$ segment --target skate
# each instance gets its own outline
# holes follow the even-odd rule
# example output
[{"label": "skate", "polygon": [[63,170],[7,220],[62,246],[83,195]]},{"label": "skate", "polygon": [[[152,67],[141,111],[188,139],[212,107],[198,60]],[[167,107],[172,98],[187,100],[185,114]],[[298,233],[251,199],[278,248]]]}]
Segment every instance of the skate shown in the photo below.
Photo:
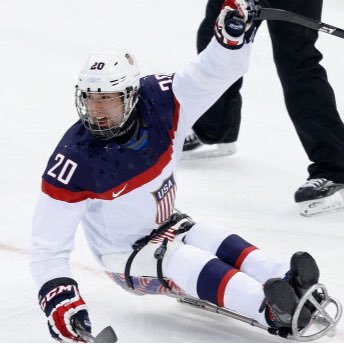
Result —
[{"label": "skate", "polygon": [[[320,274],[319,269],[313,257],[309,253],[299,251],[301,252],[297,252],[292,256],[290,266],[290,271],[286,275],[285,280],[295,289],[296,295],[300,298],[304,295],[309,288],[318,283]],[[314,292],[313,296],[317,299],[318,303],[322,301],[320,294]],[[311,310],[314,311],[313,307]]]},{"label": "skate", "polygon": [[206,158],[213,157],[228,156],[236,153],[236,145],[232,142],[228,143],[208,144],[203,144],[193,131],[185,138],[183,149],[182,160],[188,160]]},{"label": "skate", "polygon": [[[292,333],[292,319],[299,301],[299,300],[292,286],[287,282],[278,278],[274,278],[268,280],[264,285],[264,289],[265,299],[263,303],[265,307],[265,317],[267,322],[270,327],[269,332],[286,338],[290,334]],[[301,329],[307,326],[311,320],[311,313],[307,307],[303,307],[298,318],[297,327]]]},{"label": "skate", "polygon": [[344,184],[336,183],[333,182],[324,178],[320,178],[316,179],[310,179],[295,192],[295,202],[299,204],[299,211],[302,216],[311,216],[344,211]]},{"label": "skate", "polygon": [[197,148],[202,145],[202,143],[194,131],[191,131],[189,135],[186,136],[183,147],[183,152],[193,150]]}]

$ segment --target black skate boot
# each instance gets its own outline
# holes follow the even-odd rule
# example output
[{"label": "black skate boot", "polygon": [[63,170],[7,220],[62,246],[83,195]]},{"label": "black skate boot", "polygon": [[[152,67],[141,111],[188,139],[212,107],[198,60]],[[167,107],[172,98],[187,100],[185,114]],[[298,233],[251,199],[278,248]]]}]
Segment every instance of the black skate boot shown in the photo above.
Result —
[{"label": "black skate boot", "polygon": [[313,257],[309,253],[300,251],[293,254],[291,259],[290,266],[290,271],[286,275],[285,279],[294,289],[298,297],[301,298],[308,289],[319,281],[319,269]]},{"label": "black skate boot", "polygon": [[182,160],[187,160],[207,158],[216,157],[226,156],[234,154],[236,151],[236,146],[234,142],[225,143],[205,144],[201,142],[196,133],[193,130],[185,139],[183,149]]},{"label": "black skate boot", "polygon": [[[284,279],[293,287],[298,297],[301,298],[309,288],[318,283],[320,274],[317,264],[314,259],[309,253],[300,251],[292,255],[290,266],[290,271],[288,271]],[[322,295],[316,291],[313,294],[314,298],[320,303],[323,299]],[[316,309],[309,301],[304,305],[313,313]]]},{"label": "black skate boot", "polygon": [[[279,278],[271,278],[264,285],[264,289],[265,299],[260,310],[261,312],[265,305],[265,317],[267,322],[270,327],[269,332],[285,338],[288,334],[292,333],[292,319],[299,300],[292,286],[287,282]],[[311,320],[311,313],[307,307],[303,307],[298,320],[298,328],[301,329],[308,325]]]},{"label": "black skate boot", "polygon": [[202,144],[200,140],[193,130],[189,135],[186,136],[183,147],[183,151],[188,151],[193,150],[202,145]]},{"label": "black skate boot", "polygon": [[295,202],[299,204],[300,210],[300,214],[304,216],[309,216],[335,212],[344,211],[344,184],[333,182],[324,178],[320,178],[316,179],[310,179],[295,192]]}]

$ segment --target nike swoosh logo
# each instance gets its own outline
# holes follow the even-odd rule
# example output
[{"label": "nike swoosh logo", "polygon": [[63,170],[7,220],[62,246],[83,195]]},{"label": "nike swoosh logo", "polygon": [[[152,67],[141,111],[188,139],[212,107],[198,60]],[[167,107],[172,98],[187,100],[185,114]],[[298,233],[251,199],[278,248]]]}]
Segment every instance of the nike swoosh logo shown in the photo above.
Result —
[{"label": "nike swoosh logo", "polygon": [[115,198],[119,196],[126,188],[128,184],[126,184],[121,190],[116,193],[113,192],[112,194],[113,198]]}]

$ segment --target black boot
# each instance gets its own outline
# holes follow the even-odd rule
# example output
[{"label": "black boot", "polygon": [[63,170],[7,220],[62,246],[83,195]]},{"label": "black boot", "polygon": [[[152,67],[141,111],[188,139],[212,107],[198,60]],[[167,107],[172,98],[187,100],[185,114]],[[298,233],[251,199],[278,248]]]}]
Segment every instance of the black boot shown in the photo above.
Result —
[{"label": "black boot", "polygon": [[315,201],[322,198],[328,197],[343,189],[344,189],[344,184],[339,183],[335,183],[331,181],[324,178],[320,178],[316,179],[310,179],[295,192],[295,202],[298,203],[306,201]]},{"label": "black boot", "polygon": [[[294,254],[291,259],[290,267],[290,271],[286,275],[285,279],[294,289],[298,297],[301,298],[309,288],[318,283],[320,274],[317,264],[314,259],[309,253],[300,251]],[[320,303],[323,299],[322,295],[316,291],[313,294],[314,298]],[[306,307],[310,309],[311,312],[314,312],[316,308],[309,302],[306,302]]]},{"label": "black boot", "polygon": [[319,178],[315,179],[310,179],[295,192],[295,202],[299,204],[299,210],[301,215],[306,216],[310,216],[344,211],[344,184],[331,181],[324,178]]},{"label": "black boot", "polygon": [[[265,307],[265,317],[268,324],[271,328],[271,333],[281,335],[279,336],[285,337],[292,332],[292,319],[299,300],[292,286],[287,282],[279,278],[271,278],[264,285],[264,289],[265,299],[263,304]],[[298,328],[303,328],[311,321],[311,313],[308,308],[304,307],[302,308],[298,321]]]},{"label": "black boot", "polygon": [[308,289],[319,281],[319,269],[313,257],[309,253],[300,251],[292,255],[290,266],[290,271],[286,275],[285,279],[294,289],[298,297],[301,298]]},{"label": "black boot", "polygon": [[207,158],[224,156],[228,156],[236,153],[236,146],[234,142],[230,142],[222,143],[222,142],[211,144],[205,144],[201,142],[196,133],[192,131],[185,139],[184,143],[183,148],[182,160],[189,160]]},{"label": "black boot", "polygon": [[193,150],[201,146],[202,144],[202,143],[196,134],[192,131],[193,132],[186,136],[183,147],[183,151],[188,151]]}]

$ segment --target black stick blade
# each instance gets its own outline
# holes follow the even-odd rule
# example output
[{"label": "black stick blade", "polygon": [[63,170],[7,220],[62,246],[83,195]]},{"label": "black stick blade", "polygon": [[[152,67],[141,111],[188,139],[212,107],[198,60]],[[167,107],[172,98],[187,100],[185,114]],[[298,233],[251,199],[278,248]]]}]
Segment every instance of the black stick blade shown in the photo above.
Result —
[{"label": "black stick blade", "polygon": [[97,343],[116,343],[118,339],[116,334],[112,327],[110,326],[109,326],[105,328],[94,338],[94,342]]}]

